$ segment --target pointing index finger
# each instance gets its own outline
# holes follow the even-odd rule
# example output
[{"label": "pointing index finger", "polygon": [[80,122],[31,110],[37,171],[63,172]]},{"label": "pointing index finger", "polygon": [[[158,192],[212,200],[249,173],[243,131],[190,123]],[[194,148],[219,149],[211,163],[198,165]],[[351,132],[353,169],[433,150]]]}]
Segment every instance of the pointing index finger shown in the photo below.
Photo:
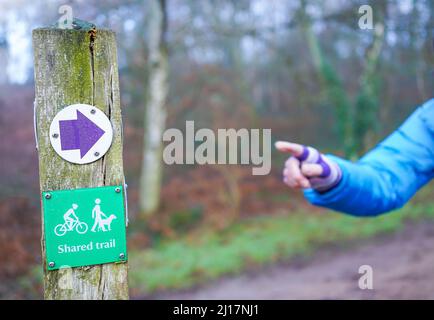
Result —
[{"label": "pointing index finger", "polygon": [[293,155],[294,156],[298,157],[302,155],[304,150],[304,146],[300,144],[293,143],[285,141],[277,141],[275,144],[276,149],[280,151],[281,152],[289,153]]}]

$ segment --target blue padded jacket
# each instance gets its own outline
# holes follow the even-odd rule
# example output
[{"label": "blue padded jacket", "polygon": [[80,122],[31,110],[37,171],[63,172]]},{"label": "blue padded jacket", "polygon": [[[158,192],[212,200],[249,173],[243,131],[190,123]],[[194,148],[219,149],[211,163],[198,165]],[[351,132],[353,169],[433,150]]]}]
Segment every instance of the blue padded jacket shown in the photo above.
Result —
[{"label": "blue padded jacket", "polygon": [[417,191],[434,177],[434,99],[431,99],[418,108],[398,129],[355,163],[348,161],[332,155],[327,155],[330,159],[336,161],[342,170],[342,179],[336,187],[324,193],[319,193],[312,189],[307,189],[303,192],[307,200],[313,204],[357,216],[375,216],[402,207]]}]

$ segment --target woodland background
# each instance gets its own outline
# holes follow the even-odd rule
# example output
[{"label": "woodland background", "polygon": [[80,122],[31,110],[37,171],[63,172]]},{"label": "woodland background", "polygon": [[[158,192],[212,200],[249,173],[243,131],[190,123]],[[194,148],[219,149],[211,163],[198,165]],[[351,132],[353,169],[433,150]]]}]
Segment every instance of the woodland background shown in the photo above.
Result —
[{"label": "woodland background", "polygon": [[[272,172],[266,176],[251,176],[251,166],[231,165],[193,165],[161,166],[161,183],[141,185],[146,167],[142,154],[151,152],[146,143],[154,113],[166,115],[159,127],[184,129],[186,120],[194,120],[197,128],[271,128],[273,141],[283,139],[317,146],[320,150],[356,159],[398,126],[418,105],[431,98],[434,85],[433,23],[434,2],[426,0],[381,1],[247,0],[191,0],[141,1],[137,0],[79,1],[16,1],[0,0],[0,254],[0,297],[40,298],[40,220],[38,167],[33,128],[33,103],[34,95],[31,29],[55,23],[60,16],[58,9],[61,4],[70,4],[76,17],[116,31],[124,124],[124,156],[130,215],[129,242],[132,266],[131,285],[133,294],[138,296],[160,290],[185,288],[220,277],[225,274],[242,272],[251,266],[271,263],[310,251],[312,242],[323,244],[342,239],[341,234],[369,236],[398,227],[406,217],[405,213],[378,223],[358,221],[307,205],[300,193],[287,189],[281,181],[281,170],[285,156],[272,152]],[[167,62],[167,82],[161,83],[168,96],[162,105],[150,108],[154,92],[149,89],[149,82],[158,70],[152,62],[152,50],[159,54],[160,68]],[[359,29],[359,7],[365,4],[372,6],[374,29]],[[432,215],[433,203],[431,190],[415,202],[422,216]],[[291,244],[292,234],[287,230],[299,225],[300,235]],[[155,206],[147,209],[142,200],[152,194]],[[151,40],[155,33],[162,35],[156,48]],[[314,239],[321,230],[335,230]],[[253,242],[259,236],[261,243]]]}]

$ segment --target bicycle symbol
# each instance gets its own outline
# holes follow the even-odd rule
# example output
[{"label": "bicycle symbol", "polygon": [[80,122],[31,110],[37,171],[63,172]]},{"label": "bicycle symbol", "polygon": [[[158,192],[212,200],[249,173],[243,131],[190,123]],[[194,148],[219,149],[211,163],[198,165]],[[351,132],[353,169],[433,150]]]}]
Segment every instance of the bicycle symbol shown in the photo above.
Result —
[{"label": "bicycle symbol", "polygon": [[73,221],[72,224],[70,222],[66,222],[62,224],[59,224],[55,227],[54,232],[58,237],[65,235],[67,232],[74,231],[74,228],[77,233],[82,234],[86,233],[88,229],[88,225],[84,222],[82,222],[77,219],[78,220]]}]

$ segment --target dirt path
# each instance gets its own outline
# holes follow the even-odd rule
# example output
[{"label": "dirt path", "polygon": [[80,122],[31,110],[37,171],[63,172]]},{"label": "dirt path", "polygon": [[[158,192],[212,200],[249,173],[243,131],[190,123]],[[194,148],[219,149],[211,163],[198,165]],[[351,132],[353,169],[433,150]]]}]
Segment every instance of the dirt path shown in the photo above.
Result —
[{"label": "dirt path", "polygon": [[[407,225],[404,230],[391,235],[376,238],[357,246],[345,249],[329,248],[323,250],[308,261],[292,264],[274,266],[253,273],[231,278],[226,278],[209,284],[204,287],[182,292],[160,294],[151,298],[162,299],[434,299],[434,222]],[[358,288],[358,267],[367,264],[372,266],[374,275],[374,290],[362,290]]]}]

